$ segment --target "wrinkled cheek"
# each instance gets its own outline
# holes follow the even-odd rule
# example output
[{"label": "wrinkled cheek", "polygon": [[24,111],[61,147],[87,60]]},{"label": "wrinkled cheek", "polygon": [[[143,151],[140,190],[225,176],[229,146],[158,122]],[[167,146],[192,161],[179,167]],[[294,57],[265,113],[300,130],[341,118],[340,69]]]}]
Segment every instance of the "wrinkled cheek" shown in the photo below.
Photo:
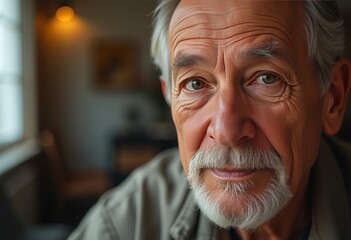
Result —
[{"label": "wrinkled cheek", "polygon": [[185,173],[188,173],[189,166],[192,154],[191,153],[190,149],[188,149],[189,141],[190,143],[192,142],[191,137],[192,131],[187,130],[187,129],[186,125],[189,120],[190,116],[185,109],[178,105],[178,102],[175,102],[172,106],[172,117],[176,128],[178,140],[178,145],[180,152],[181,159],[182,163]]},{"label": "wrinkled cheek", "polygon": [[303,120],[304,125],[297,127],[294,136],[294,142],[292,143],[293,149],[297,156],[296,156],[300,161],[301,166],[305,172],[308,172],[314,163],[316,159],[319,148],[321,136],[321,130],[320,132],[321,127],[318,119],[314,119],[314,117],[307,118]]},{"label": "wrinkled cheek", "polygon": [[182,106],[181,107],[177,101],[176,102],[172,104],[171,111],[172,113],[172,117],[178,133],[181,133],[182,131],[182,126],[186,120],[188,116],[187,117],[185,113],[186,111]]},{"label": "wrinkled cheek", "polygon": [[206,137],[207,128],[205,118],[201,111],[195,110],[190,110],[183,106],[179,106],[176,102],[172,107],[172,116],[177,130],[178,142],[180,153],[183,166],[186,173],[188,172],[188,168],[192,157],[199,149],[201,145]]},{"label": "wrinkled cheek", "polygon": [[176,102],[173,106],[172,104],[172,116],[176,129],[178,137],[179,144],[180,146],[178,147],[183,147],[184,140],[188,139],[187,138],[187,134],[189,134],[189,131],[187,131],[187,127],[188,123],[191,118],[191,115],[187,109]]},{"label": "wrinkled cheek", "polygon": [[296,124],[291,127],[292,131],[291,143],[292,161],[290,169],[289,183],[293,191],[297,191],[298,188],[307,181],[311,169],[316,159],[318,153],[320,141],[321,136],[320,127],[319,113],[311,108],[309,112],[302,113],[298,115],[300,117],[296,120]]}]

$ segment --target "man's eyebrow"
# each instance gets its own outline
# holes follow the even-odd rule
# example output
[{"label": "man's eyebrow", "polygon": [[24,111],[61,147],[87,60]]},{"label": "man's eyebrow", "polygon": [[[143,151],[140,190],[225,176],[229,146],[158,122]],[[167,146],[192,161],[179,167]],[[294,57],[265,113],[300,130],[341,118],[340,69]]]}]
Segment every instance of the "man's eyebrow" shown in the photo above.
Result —
[{"label": "man's eyebrow", "polygon": [[272,58],[280,56],[285,55],[283,51],[282,45],[277,41],[273,40],[268,42],[263,45],[258,47],[254,47],[249,49],[243,53],[245,55],[250,58],[263,57],[268,57]]},{"label": "man's eyebrow", "polygon": [[175,74],[178,72],[180,68],[186,68],[201,64],[206,62],[206,60],[202,57],[198,55],[192,54],[180,54],[175,56],[174,61],[172,68],[172,70]]},{"label": "man's eyebrow", "polygon": [[[273,40],[269,41],[264,44],[260,46],[247,49],[242,52],[243,57],[247,57],[245,59],[249,61],[250,59],[265,58],[279,59],[279,61],[282,61],[291,66],[295,65],[294,64],[294,63],[287,52],[286,47],[285,49],[284,45],[277,41]],[[285,74],[291,78],[291,74],[287,71],[284,70]]]}]

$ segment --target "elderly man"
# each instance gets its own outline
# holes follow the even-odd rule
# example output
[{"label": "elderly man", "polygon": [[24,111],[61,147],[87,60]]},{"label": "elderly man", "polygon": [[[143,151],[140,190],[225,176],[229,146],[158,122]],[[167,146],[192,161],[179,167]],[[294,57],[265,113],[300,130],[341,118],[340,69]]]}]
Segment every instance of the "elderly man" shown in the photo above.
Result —
[{"label": "elderly man", "polygon": [[153,56],[162,73],[161,79],[164,93],[171,106],[173,119],[177,130],[179,149],[166,152],[137,171],[119,187],[105,195],[71,236],[71,239],[317,239],[351,239],[350,201],[351,147],[328,136],[336,133],[341,126],[350,85],[350,64],[343,56],[343,25],[334,2],[307,1],[177,0],[162,0],[156,11],[152,47]]}]

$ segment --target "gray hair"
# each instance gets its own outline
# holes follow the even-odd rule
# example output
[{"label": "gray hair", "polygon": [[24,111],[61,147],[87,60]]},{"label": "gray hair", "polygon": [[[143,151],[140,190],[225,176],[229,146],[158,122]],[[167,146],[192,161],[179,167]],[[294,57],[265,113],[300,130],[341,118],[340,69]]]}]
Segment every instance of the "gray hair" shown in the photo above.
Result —
[{"label": "gray hair", "polygon": [[154,26],[151,41],[151,55],[153,58],[155,65],[159,67],[163,79],[166,83],[167,87],[167,94],[166,99],[169,104],[171,100],[171,92],[172,86],[170,64],[170,55],[168,43],[168,32],[171,19],[174,12],[180,0],[160,0],[158,6],[154,12],[154,17],[153,24]]},{"label": "gray hair", "polygon": [[[330,70],[335,63],[344,53],[344,24],[337,7],[335,0],[324,1],[316,0],[304,0],[305,4],[306,14],[305,35],[307,40],[309,57],[312,59],[315,73],[318,80],[321,94],[324,94],[330,84]],[[170,102],[172,85],[171,78],[170,55],[168,43],[168,31],[171,18],[180,0],[161,0],[154,13],[154,27],[151,42],[151,54],[155,63],[159,68],[168,88],[167,101]]]}]

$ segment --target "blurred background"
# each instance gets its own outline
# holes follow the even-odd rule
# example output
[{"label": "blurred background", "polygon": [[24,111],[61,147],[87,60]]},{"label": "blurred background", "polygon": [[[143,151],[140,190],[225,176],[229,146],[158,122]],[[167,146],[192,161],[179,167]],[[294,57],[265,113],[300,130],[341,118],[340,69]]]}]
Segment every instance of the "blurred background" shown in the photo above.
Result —
[{"label": "blurred background", "polygon": [[[22,234],[38,239],[44,235],[48,239],[55,239],[53,235],[62,236],[74,228],[90,206],[108,189],[119,184],[134,168],[144,163],[160,151],[177,145],[175,132],[168,107],[163,98],[156,69],[150,57],[151,16],[158,0],[98,0],[0,0],[0,219],[0,231],[6,239],[13,239]],[[351,6],[349,0],[338,0],[340,8],[346,19],[346,29],[349,37]],[[346,140],[351,139],[350,120],[351,109],[349,104],[347,121],[339,135]],[[349,57],[351,44],[348,39],[347,53]]]}]

